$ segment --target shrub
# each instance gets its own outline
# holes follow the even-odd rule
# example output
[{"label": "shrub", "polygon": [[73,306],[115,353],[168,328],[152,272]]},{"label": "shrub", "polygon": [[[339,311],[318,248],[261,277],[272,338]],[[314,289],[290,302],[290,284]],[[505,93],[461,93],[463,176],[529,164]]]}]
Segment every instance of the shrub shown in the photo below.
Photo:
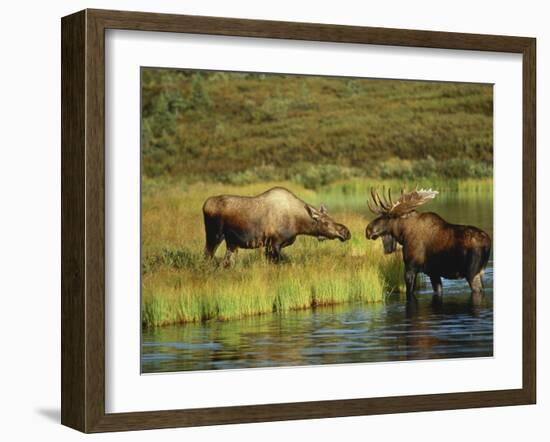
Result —
[{"label": "shrub", "polygon": [[[280,172],[268,171],[267,179],[291,179],[313,189],[340,178],[352,170],[352,176],[411,180],[436,176],[444,178],[490,177],[493,156],[492,113],[492,86],[406,81],[316,77],[244,73],[183,71],[160,69],[143,69],[142,74],[142,138],[143,172],[146,176],[188,178],[193,175],[203,180],[243,183],[265,180],[266,166],[275,166]],[[295,163],[317,165],[299,171]]]},{"label": "shrub", "polygon": [[314,190],[331,183],[339,179],[348,178],[350,177],[350,173],[349,169],[331,164],[324,164],[318,165],[306,164],[300,166],[296,174],[292,176],[292,180],[297,183],[303,185],[306,189],[310,189]]}]

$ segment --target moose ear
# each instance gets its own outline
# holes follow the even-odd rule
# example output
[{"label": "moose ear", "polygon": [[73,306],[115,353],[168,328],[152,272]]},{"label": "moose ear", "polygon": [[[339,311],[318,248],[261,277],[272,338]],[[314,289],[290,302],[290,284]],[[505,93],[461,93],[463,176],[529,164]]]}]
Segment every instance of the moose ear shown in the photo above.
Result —
[{"label": "moose ear", "polygon": [[319,210],[319,212],[322,214],[326,214],[328,212],[326,208],[322,203]]},{"label": "moose ear", "polygon": [[320,213],[313,207],[308,204],[306,204],[305,207],[308,213],[312,219],[317,220],[319,219],[320,215]]}]

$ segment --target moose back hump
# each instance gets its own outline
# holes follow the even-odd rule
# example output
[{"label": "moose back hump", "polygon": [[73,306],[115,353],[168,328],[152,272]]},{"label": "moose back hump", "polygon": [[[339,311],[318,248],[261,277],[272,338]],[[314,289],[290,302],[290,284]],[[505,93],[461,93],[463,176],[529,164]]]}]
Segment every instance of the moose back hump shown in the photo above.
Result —
[{"label": "moose back hump", "polygon": [[203,205],[203,212],[206,238],[205,253],[206,257],[213,257],[219,244],[225,240],[227,248],[224,263],[229,265],[234,252],[239,248],[251,249],[265,247],[267,256],[277,263],[281,257],[281,249],[293,244],[297,235],[307,235],[323,239],[339,239],[344,242],[350,238],[350,232],[344,225],[337,223],[329,217],[326,208],[322,205],[318,210],[302,200],[285,188],[276,187],[256,196],[221,195],[208,198]]}]

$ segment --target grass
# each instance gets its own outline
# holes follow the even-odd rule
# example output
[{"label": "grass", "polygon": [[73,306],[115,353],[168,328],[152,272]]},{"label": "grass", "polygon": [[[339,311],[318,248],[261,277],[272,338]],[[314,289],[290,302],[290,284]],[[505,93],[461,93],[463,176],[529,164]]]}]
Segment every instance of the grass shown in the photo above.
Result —
[{"label": "grass", "polygon": [[330,259],[318,257],[307,263],[285,264],[275,268],[261,258],[257,262],[231,269],[216,268],[199,275],[193,272],[180,271],[176,272],[165,268],[158,271],[154,276],[148,274],[144,279],[142,309],[142,321],[144,326],[157,326],[175,323],[237,319],[254,315],[303,309],[312,307],[356,301],[367,302],[381,302],[385,293],[384,282],[376,268],[368,268],[368,263],[357,263],[350,269],[345,269],[343,263],[332,265],[332,269],[327,269]]},{"label": "grass", "polygon": [[365,240],[363,234],[368,219],[361,214],[350,211],[334,212],[333,217],[348,226],[354,234],[349,242],[329,241],[318,242],[315,238],[299,237],[294,245],[284,250],[285,261],[277,266],[266,261],[261,250],[240,250],[232,268],[223,268],[219,263],[224,251],[222,245],[214,262],[203,259],[204,237],[201,206],[208,195],[225,192],[253,195],[275,184],[285,185],[307,200],[316,201],[320,195],[290,183],[271,183],[236,187],[198,184],[166,187],[160,192],[143,196],[142,241],[142,324],[147,327],[177,323],[236,319],[253,315],[288,311],[349,302],[381,302],[388,291],[401,289],[403,283],[401,259],[399,255],[384,256],[380,243]]},{"label": "grass", "polygon": [[[400,182],[375,180],[365,181],[354,179],[332,184],[317,191],[309,190],[291,182],[279,182],[234,186],[223,184],[175,184],[144,188],[142,207],[142,324],[146,327],[189,322],[236,319],[254,315],[288,311],[349,302],[382,302],[387,293],[404,291],[402,259],[400,253],[384,255],[380,241],[366,241],[364,231],[372,215],[366,211],[365,200],[369,186],[392,186],[396,191]],[[346,224],[352,233],[352,239],[344,243],[337,241],[319,241],[310,237],[299,237],[294,245],[284,249],[285,261],[279,265],[270,264],[263,256],[263,250],[239,250],[233,267],[227,269],[219,264],[225,250],[221,245],[214,262],[203,259],[204,233],[201,207],[207,197],[214,194],[229,193],[245,195],[255,195],[275,185],[285,186],[308,202],[315,204],[326,203],[333,219]],[[441,198],[451,195],[492,194],[492,180],[471,180],[458,183],[448,182],[425,182],[420,184],[442,190]]]}]

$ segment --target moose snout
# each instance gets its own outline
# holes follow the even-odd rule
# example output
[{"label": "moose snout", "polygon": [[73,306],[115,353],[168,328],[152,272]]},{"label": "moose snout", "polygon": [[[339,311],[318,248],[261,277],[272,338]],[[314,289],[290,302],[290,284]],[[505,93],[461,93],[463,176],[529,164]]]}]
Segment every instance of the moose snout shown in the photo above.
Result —
[{"label": "moose snout", "polygon": [[370,240],[376,240],[379,236],[379,234],[375,232],[372,226],[368,225],[366,229],[365,234],[366,238]]},{"label": "moose snout", "polygon": [[341,242],[346,241],[351,239],[351,233],[348,228],[342,225],[343,226],[339,226],[339,235]]},{"label": "moose snout", "polygon": [[370,225],[366,227],[366,229],[365,234],[366,238],[370,240],[372,236],[372,229]]},{"label": "moose snout", "polygon": [[342,224],[339,225],[335,227],[338,233],[338,239],[343,242],[348,240],[351,239],[351,233],[347,227]]}]

